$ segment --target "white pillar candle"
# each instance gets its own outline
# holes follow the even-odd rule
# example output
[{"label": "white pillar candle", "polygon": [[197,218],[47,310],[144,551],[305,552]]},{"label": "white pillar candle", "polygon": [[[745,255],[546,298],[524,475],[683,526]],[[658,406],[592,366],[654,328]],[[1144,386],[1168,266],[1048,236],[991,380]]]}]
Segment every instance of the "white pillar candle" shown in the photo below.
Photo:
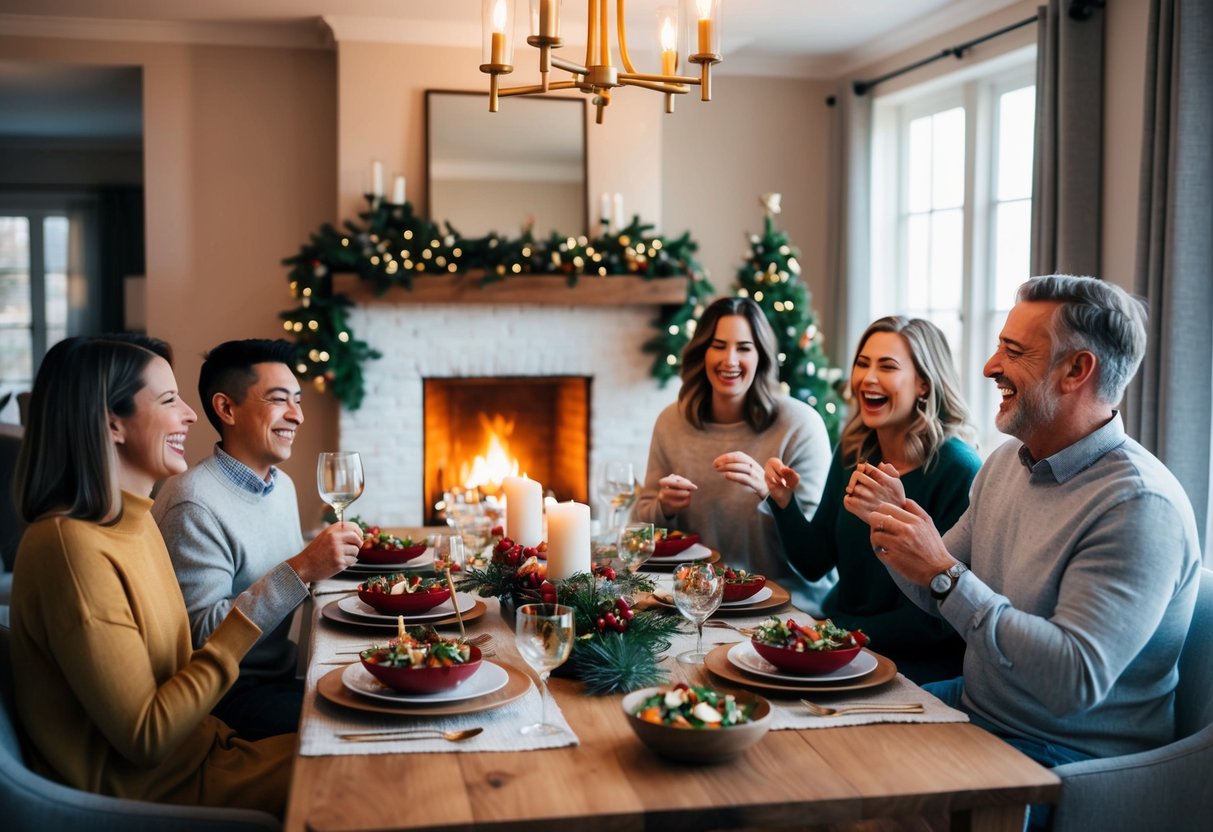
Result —
[{"label": "white pillar candle", "polygon": [[372,164],[372,186],[371,195],[377,197],[382,197],[384,193],[383,166],[381,161],[375,159]]},{"label": "white pillar candle", "polygon": [[577,573],[590,571],[590,506],[575,502],[550,504],[547,508],[548,531],[547,580],[554,581],[566,579]]},{"label": "white pillar candle", "polygon": [[502,483],[502,488],[506,501],[506,518],[505,531],[509,538],[525,547],[536,546],[543,540],[542,486],[537,482],[524,477],[505,477]]},{"label": "white pillar candle", "polygon": [[396,205],[403,205],[405,202],[405,191],[406,181],[404,175],[397,175],[394,181],[394,189],[392,202]]},{"label": "white pillar candle", "polygon": [[600,197],[600,205],[599,218],[600,224],[605,225],[610,231],[611,213],[611,198],[609,193],[603,192]]},{"label": "white pillar candle", "polygon": [[624,215],[623,198],[621,193],[615,192],[613,199],[613,230],[617,233],[621,232],[626,226]]}]

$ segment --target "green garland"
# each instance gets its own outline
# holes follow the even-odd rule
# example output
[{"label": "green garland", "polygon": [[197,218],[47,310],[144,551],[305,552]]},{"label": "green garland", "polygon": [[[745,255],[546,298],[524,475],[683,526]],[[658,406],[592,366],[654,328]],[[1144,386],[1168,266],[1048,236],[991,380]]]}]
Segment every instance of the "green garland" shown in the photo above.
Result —
[{"label": "green garland", "polygon": [[614,234],[602,231],[597,237],[553,235],[545,241],[536,240],[528,230],[515,240],[494,234],[479,238],[463,238],[448,222],[444,233],[430,220],[414,215],[411,204],[398,205],[368,195],[369,210],[359,214],[359,221],[345,221],[343,230],[325,223],[296,254],[281,261],[288,267],[290,293],[299,305],[280,314],[285,331],[297,342],[297,374],[311,378],[319,391],[329,387],[346,408],[357,410],[366,394],[362,365],[383,355],[353,333],[346,312],[354,304],[346,295],[333,291],[333,274],[350,273],[370,282],[378,296],[395,286],[411,290],[416,279],[483,269],[482,286],[521,274],[564,274],[571,288],[581,275],[640,275],[648,279],[689,276],[686,300],[666,317],[654,320],[659,333],[643,345],[644,351],[655,354],[651,373],[662,385],[677,376],[682,346],[688,341],[687,323],[698,318],[714,291],[693,255],[698,247],[687,232],[672,240],[652,233],[652,227],[634,216],[630,225]]}]

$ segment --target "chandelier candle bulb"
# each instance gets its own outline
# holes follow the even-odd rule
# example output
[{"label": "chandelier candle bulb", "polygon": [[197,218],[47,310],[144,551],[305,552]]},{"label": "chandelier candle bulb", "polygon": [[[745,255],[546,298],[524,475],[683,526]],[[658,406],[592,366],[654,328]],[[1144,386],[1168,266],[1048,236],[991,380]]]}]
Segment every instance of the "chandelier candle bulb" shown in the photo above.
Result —
[{"label": "chandelier candle bulb", "polygon": [[539,8],[537,35],[549,38],[554,38],[558,36],[558,13],[557,0],[538,0]]},{"label": "chandelier candle bulb", "polygon": [[552,581],[564,580],[579,572],[590,572],[591,530],[590,506],[575,502],[549,504],[547,508],[548,534],[547,569],[547,580]]},{"label": "chandelier candle bulb", "polygon": [[525,477],[505,477],[501,483],[506,502],[506,534],[515,542],[525,547],[536,546],[543,540],[542,486],[537,482]]}]

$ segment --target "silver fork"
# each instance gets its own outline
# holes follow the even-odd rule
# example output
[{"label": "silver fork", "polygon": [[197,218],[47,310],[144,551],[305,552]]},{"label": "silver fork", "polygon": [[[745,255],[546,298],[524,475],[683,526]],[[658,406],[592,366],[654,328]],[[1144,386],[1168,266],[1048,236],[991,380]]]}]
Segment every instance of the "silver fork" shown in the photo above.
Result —
[{"label": "silver fork", "polygon": [[753,636],[757,630],[750,628],[739,627],[729,622],[719,619],[712,619],[705,622],[703,626],[706,628],[715,628],[732,630],[746,636]]},{"label": "silver fork", "polygon": [[835,707],[823,706],[805,699],[799,700],[813,715],[822,717],[839,716],[850,714],[877,713],[923,713],[924,709],[922,703],[891,703],[887,704],[873,703],[846,705]]}]

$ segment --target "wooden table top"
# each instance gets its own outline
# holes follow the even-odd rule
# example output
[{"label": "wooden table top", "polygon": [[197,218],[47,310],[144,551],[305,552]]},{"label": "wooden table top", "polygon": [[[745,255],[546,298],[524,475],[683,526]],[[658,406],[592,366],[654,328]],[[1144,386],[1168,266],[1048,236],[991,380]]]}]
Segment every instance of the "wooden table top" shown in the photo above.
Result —
[{"label": "wooden table top", "polygon": [[[618,703],[622,696],[584,696],[577,681],[553,678],[552,692],[581,745],[544,751],[296,757],[286,820],[286,830],[566,830],[575,825],[578,832],[718,829],[768,825],[838,824],[872,818],[927,814],[966,814],[972,829],[1020,830],[1025,804],[1056,801],[1061,783],[1052,773],[984,731],[967,724],[886,724],[824,729],[771,731],[742,757],[724,764],[702,766],[674,763],[653,755],[633,734]],[[474,629],[494,632],[499,660],[525,668],[514,648],[512,633],[490,600],[491,610]],[[673,677],[704,684],[701,670],[677,665]],[[314,708],[315,691],[308,691],[302,719]]]}]

